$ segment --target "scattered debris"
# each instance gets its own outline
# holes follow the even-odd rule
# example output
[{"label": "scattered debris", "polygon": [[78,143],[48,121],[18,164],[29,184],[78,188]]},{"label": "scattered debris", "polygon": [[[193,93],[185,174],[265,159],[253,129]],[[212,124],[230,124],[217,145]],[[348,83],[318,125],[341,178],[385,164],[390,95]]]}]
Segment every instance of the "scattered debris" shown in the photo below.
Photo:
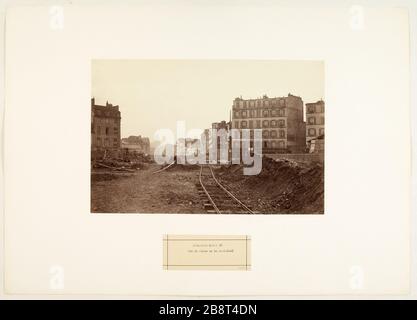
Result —
[{"label": "scattered debris", "polygon": [[150,156],[146,154],[134,152],[130,152],[126,150],[117,154],[117,156],[110,157],[108,152],[104,152],[102,157],[92,159],[91,165],[93,169],[102,168],[113,170],[120,171],[134,172],[135,170],[144,169],[146,165],[152,162],[152,160]]}]

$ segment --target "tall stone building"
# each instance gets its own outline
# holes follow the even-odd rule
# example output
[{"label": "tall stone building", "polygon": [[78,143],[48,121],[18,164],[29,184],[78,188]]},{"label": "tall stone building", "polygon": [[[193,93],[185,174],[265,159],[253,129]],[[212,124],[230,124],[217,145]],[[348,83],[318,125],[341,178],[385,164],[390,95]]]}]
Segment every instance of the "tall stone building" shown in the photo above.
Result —
[{"label": "tall stone building", "polygon": [[314,103],[306,103],[306,142],[309,142],[311,140],[324,135],[325,131],[325,102],[321,100]]},{"label": "tall stone building", "polygon": [[121,142],[121,133],[120,129],[121,125],[121,115],[118,105],[114,106],[106,101],[106,105],[96,105],[94,97],[91,100],[91,142],[92,150],[105,149],[119,149]]},{"label": "tall stone building", "polygon": [[289,152],[293,153],[304,152],[306,140],[305,133],[305,123],[303,119],[303,102],[300,97],[289,94],[287,97],[278,97],[270,98],[265,95],[263,97],[255,99],[249,99],[235,98],[233,103],[232,124],[232,129],[262,129],[262,153],[282,153]]}]

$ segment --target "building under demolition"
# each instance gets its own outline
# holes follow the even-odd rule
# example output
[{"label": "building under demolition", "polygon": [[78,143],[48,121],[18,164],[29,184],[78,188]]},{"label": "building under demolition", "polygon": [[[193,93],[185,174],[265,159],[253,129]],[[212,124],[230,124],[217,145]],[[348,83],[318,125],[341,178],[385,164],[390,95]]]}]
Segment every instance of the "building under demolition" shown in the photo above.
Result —
[{"label": "building under demolition", "polygon": [[[232,129],[262,129],[262,153],[300,153],[305,152],[306,144],[306,127],[303,118],[303,102],[300,97],[289,94],[287,97],[280,97],[270,98],[265,95],[263,97],[255,99],[249,99],[235,98],[233,102],[232,111]],[[253,146],[253,140],[250,145]]]},{"label": "building under demolition", "polygon": [[321,100],[314,103],[306,103],[306,141],[308,142],[311,140],[316,139],[320,136],[324,136],[325,131],[324,126],[325,128],[325,105],[324,101]]},{"label": "building under demolition", "polygon": [[121,115],[118,105],[114,106],[106,101],[106,105],[96,105],[94,97],[91,100],[91,146],[92,150],[112,150],[120,148],[121,140],[121,133],[120,129],[121,125]]}]

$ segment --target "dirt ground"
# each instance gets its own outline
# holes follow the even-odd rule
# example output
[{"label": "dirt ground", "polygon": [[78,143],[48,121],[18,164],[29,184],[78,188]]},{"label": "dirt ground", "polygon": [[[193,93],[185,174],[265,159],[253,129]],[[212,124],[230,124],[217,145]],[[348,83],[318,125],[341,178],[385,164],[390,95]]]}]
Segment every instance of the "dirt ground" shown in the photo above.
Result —
[{"label": "dirt ground", "polygon": [[[159,173],[153,173],[163,166],[153,164],[147,164],[133,172],[117,172],[94,168],[91,177],[91,212],[100,213],[205,213],[203,204],[204,200],[198,193],[196,186],[198,184],[199,166],[182,166],[178,165]],[[264,158],[262,170],[258,176],[243,176],[243,166],[224,166],[215,168],[215,174],[224,185],[237,197],[258,214],[324,214],[324,167],[319,164],[309,164],[283,160],[276,161]]]},{"label": "dirt ground", "polygon": [[196,188],[195,183],[198,182],[198,166],[193,170],[167,170],[161,173],[153,174],[162,166],[154,164],[149,164],[144,169],[131,173],[116,173],[103,170],[94,170],[91,179],[91,212],[106,213],[204,213],[204,209]]}]

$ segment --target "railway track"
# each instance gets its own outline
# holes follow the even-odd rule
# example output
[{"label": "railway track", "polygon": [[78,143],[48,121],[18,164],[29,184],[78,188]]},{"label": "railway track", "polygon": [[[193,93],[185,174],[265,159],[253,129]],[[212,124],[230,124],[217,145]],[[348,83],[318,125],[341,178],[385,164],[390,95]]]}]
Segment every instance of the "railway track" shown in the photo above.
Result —
[{"label": "railway track", "polygon": [[199,180],[199,184],[196,185],[201,196],[205,199],[204,206],[207,213],[217,213],[221,214],[236,213],[255,213],[221,184],[215,176],[211,166],[200,166]]}]

